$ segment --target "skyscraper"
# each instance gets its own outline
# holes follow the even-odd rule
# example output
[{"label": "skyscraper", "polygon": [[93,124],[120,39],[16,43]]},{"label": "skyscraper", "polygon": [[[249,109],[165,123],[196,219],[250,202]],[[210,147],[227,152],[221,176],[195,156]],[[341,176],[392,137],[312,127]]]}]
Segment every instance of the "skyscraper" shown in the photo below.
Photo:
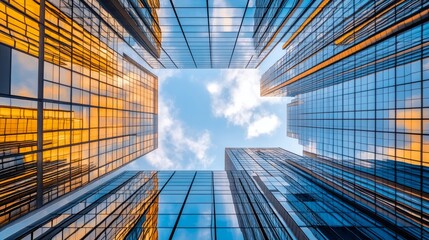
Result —
[{"label": "skyscraper", "polygon": [[2,233],[6,239],[128,239],[297,239],[397,239],[427,238],[428,229],[422,225],[397,216],[396,221],[391,222],[393,218],[383,218],[374,213],[364,204],[355,200],[365,195],[350,196],[351,186],[347,189],[337,186],[328,180],[336,177],[332,174],[317,175],[321,172],[348,174],[348,172],[332,168],[328,169],[313,158],[297,155],[280,148],[232,148],[225,151],[226,171],[160,171],[124,172],[62,204],[51,205],[50,214],[36,214],[25,218],[20,222],[8,226]]},{"label": "skyscraper", "polygon": [[157,147],[157,78],[144,67],[159,68],[256,68],[282,37],[282,25],[292,9],[283,1],[232,1],[228,2],[210,1],[161,1],[156,0],[126,1],[109,0],[105,1],[65,0],[54,1],[46,0],[38,1],[32,0],[22,1],[10,0],[0,2],[0,73],[0,166],[0,227],[13,220],[149,152]]},{"label": "skyscraper", "polygon": [[[295,236],[301,239],[424,239],[429,236],[429,229],[427,224],[428,212],[424,207],[429,203],[426,194],[392,182],[369,173],[362,173],[355,169],[312,156],[300,156],[279,148],[257,148],[255,149],[227,149],[225,159],[226,169],[245,171],[250,175],[280,216],[282,217]],[[404,171],[411,171],[410,166],[400,165]],[[385,165],[395,163],[391,161]],[[422,171],[429,171],[426,167]]]},{"label": "skyscraper", "polygon": [[100,14],[108,14],[98,10],[99,6],[90,7],[87,3],[76,1],[1,1],[0,6],[0,178],[0,226],[77,188],[141,156],[157,147],[157,77],[141,66],[142,59],[122,40],[126,32],[119,24],[114,22],[106,23]]},{"label": "skyscraper", "polygon": [[98,2],[137,40],[141,40],[142,44],[138,45],[131,41],[129,42],[152,68],[177,68],[181,69],[198,68],[256,68],[265,58],[283,37],[286,18],[290,17],[291,12],[301,12],[303,8],[295,9],[293,3],[289,1],[269,1],[261,0],[251,1],[247,0],[219,1],[194,0],[190,1],[166,1],[152,0],[130,1],[107,0]]},{"label": "skyscraper", "polygon": [[331,185],[379,217],[386,219],[395,225],[405,227],[411,237],[420,237],[426,233],[428,224],[429,144],[429,44],[429,1],[328,1],[314,2],[314,7],[305,19],[293,26],[284,45],[285,55],[264,74],[261,80],[261,94],[267,96],[288,96],[295,97],[288,106],[288,136],[297,138],[304,148],[304,154],[314,160],[307,164],[301,163],[302,171],[311,171],[312,177],[324,179],[325,184]]},{"label": "skyscraper", "polygon": [[[286,1],[274,0],[195,1],[119,0],[92,1],[88,0],[5,0],[0,4],[0,229],[9,238],[171,238],[205,238],[288,239],[293,238],[394,239],[428,238],[429,115],[429,2],[421,0],[377,0],[367,1],[345,0]],[[197,171],[158,171],[126,172],[108,179],[99,187],[81,188],[156,148],[158,135],[157,78],[146,68],[257,68],[283,38],[285,55],[264,74],[261,80],[261,93],[265,96],[290,96],[295,98],[288,106],[288,135],[297,138],[304,147],[304,156],[299,156],[282,149],[227,149],[225,157],[226,171],[213,172]],[[55,206],[62,199],[71,199],[66,203]]]},{"label": "skyscraper", "polygon": [[7,239],[157,239],[292,239],[280,218],[276,215],[263,195],[256,187],[251,179],[246,173],[238,171],[145,171],[143,172],[125,172],[94,189],[61,206],[47,215],[38,214],[29,221],[25,217],[21,224],[4,229],[2,234]]}]

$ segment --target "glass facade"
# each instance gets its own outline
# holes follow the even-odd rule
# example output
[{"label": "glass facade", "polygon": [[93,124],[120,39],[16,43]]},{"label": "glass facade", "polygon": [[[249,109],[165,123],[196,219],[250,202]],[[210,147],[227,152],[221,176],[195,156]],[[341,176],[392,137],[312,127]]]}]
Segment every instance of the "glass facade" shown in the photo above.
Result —
[{"label": "glass facade", "polygon": [[297,155],[280,148],[266,148],[236,149],[226,149],[225,165],[227,170],[247,172],[262,191],[265,196],[293,233],[299,239],[425,239],[429,237],[429,229],[427,225],[427,210],[422,207],[428,205],[426,194],[391,182],[369,174],[360,173],[354,169],[321,160],[314,157]]},{"label": "glass facade", "polygon": [[[408,212],[407,205],[388,198],[379,193],[376,200],[369,200],[370,191],[358,185],[358,181],[365,181],[368,187],[375,181],[379,188],[386,192],[393,192],[397,186],[375,178],[366,180],[363,174],[354,174],[348,169],[326,164],[313,157],[297,155],[280,148],[227,148],[225,152],[225,171],[126,171],[108,179],[94,188],[76,196],[73,200],[64,201],[48,214],[40,214],[30,220],[25,219],[13,226],[14,230],[4,229],[3,236],[7,239],[201,239],[424,239],[428,237],[428,229],[422,221],[426,216],[421,212]],[[396,206],[398,213],[391,213],[391,206]],[[416,192],[408,191],[409,196],[415,197]]]},{"label": "glass facade", "polygon": [[123,40],[126,32],[112,17],[100,18],[108,13],[97,8],[97,3],[93,2],[93,6],[81,1],[0,1],[0,189],[0,226],[121,166],[149,152],[157,147],[157,77],[137,63],[143,61],[133,49]]},{"label": "glass facade", "polygon": [[297,138],[304,149],[304,155],[309,157],[300,162],[298,168],[323,182],[364,208],[373,215],[403,229],[409,238],[428,238],[429,146],[429,2],[413,0],[405,1],[350,1],[314,1],[315,8],[299,23],[294,26],[284,44],[285,55],[268,70],[264,74],[261,80],[261,94],[265,96],[286,96],[295,97],[288,106],[287,136]]},{"label": "glass facade", "polygon": [[349,1],[322,1],[318,6],[319,0],[312,3],[318,7],[313,9],[307,17],[298,22],[286,36],[287,40],[283,46],[286,54],[265,72],[261,80],[261,94],[265,96],[294,96],[369,75],[394,67],[422,59],[428,56],[427,21],[429,13],[427,9],[429,2],[417,0],[401,1],[379,1],[375,0],[365,1],[347,0]]},{"label": "glass facade", "polygon": [[254,184],[252,179],[243,171],[146,171],[138,172],[126,171],[92,191],[87,192],[75,200],[58,208],[58,210],[27,226],[14,234],[9,235],[7,239],[292,239],[287,230],[266,199]]},{"label": "glass facade", "polygon": [[136,31],[143,33],[141,38],[134,36],[135,41],[140,44],[133,44],[134,48],[142,55],[147,63],[153,68],[256,68],[265,58],[283,37],[287,28],[287,20],[294,21],[299,17],[311,1],[301,1],[300,8],[295,1],[239,0],[221,1],[215,0],[169,1],[147,0],[137,1],[125,0],[121,1],[113,0],[100,1],[105,8],[121,22],[126,22],[129,29],[135,27]]},{"label": "glass facade", "polygon": [[261,81],[261,95],[294,97],[288,108],[288,136],[297,138],[304,149],[304,156],[298,156],[280,148],[228,148],[225,153],[225,171],[156,171],[124,172],[56,209],[8,236],[9,239],[354,239],[427,239],[429,235],[429,3],[423,0],[306,0],[288,1],[274,0],[194,1],[124,0],[2,0],[0,6],[0,226],[25,223],[14,220],[34,210],[41,211],[43,207],[110,172],[157,148],[158,130],[158,79],[144,67],[159,68],[257,68],[282,38],[285,55],[263,74]]}]

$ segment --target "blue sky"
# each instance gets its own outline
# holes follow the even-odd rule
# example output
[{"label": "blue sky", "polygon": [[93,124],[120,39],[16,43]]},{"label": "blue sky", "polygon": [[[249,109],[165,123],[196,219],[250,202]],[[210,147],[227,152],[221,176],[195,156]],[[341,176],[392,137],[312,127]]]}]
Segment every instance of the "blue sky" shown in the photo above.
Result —
[{"label": "blue sky", "polygon": [[135,169],[159,170],[172,169],[201,169],[224,170],[224,147],[281,147],[301,155],[302,148],[297,144],[297,140],[286,137],[286,106],[291,98],[259,97],[259,84],[260,76],[282,53],[277,48],[258,69],[203,69],[153,70],[159,79],[159,145],[157,149],[130,164],[128,168]]}]

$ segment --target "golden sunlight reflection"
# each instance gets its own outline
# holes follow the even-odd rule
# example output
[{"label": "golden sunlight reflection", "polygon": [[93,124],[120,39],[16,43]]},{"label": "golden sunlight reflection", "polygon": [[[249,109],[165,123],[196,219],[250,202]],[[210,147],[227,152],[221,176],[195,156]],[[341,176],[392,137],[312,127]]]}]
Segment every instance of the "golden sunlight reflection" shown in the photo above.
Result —
[{"label": "golden sunlight reflection", "polygon": [[[99,26],[89,31],[87,26],[80,23],[81,17],[78,13],[71,15],[66,14],[67,6],[60,10],[51,2],[45,1],[45,28],[43,69],[44,105],[38,109],[37,100],[38,95],[39,31],[39,3],[35,1],[0,1],[0,44],[11,50],[11,96],[3,97],[0,108],[0,152],[4,172],[0,176],[0,187],[6,189],[5,194],[0,196],[0,226],[5,223],[35,208],[37,158],[41,156],[43,160],[43,189],[43,203],[48,202],[154,149],[157,136],[155,127],[157,110],[157,78],[137,63],[117,49],[116,45],[107,43],[120,41],[113,29],[106,29]],[[43,132],[43,146],[38,148],[38,131]],[[100,24],[94,21],[92,13],[87,12],[88,24]],[[104,30],[108,31],[109,39],[100,39],[99,35]],[[38,114],[43,113],[43,127],[38,126]],[[37,156],[37,150],[43,153]]]},{"label": "golden sunlight reflection", "polygon": [[421,165],[427,167],[429,166],[429,162],[425,161],[421,161],[421,155],[422,151],[421,146],[422,143],[421,138],[422,131],[421,126],[421,109],[399,109],[395,110],[390,110],[389,115],[390,117],[394,116],[396,125],[397,135],[396,147],[386,147],[383,151],[385,155],[392,156],[396,156],[394,160],[415,165]]}]

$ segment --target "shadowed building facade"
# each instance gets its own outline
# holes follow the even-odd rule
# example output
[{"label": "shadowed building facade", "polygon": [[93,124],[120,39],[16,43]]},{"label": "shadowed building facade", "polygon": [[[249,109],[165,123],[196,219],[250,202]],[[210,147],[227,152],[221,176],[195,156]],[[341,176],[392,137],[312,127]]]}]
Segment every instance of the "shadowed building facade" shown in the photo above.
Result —
[{"label": "shadowed building facade", "polygon": [[76,1],[1,1],[0,6],[0,187],[0,226],[77,188],[157,148],[157,77],[137,63],[142,61],[138,54],[123,40],[127,32],[94,2],[92,7],[87,3]]}]

